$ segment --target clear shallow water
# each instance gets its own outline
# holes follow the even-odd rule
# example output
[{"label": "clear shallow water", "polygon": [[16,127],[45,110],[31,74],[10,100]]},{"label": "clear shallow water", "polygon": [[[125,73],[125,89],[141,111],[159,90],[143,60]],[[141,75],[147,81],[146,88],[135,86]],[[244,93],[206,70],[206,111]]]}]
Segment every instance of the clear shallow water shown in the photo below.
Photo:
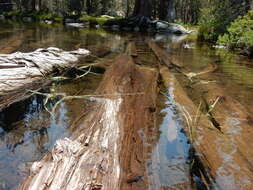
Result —
[{"label": "clear shallow water", "polygon": [[190,161],[189,155],[190,145],[186,136],[183,129],[183,123],[181,119],[177,114],[177,109],[176,105],[174,101],[173,87],[165,90],[166,96],[161,96],[159,104],[163,105],[160,110],[158,114],[159,122],[158,120],[159,127],[159,131],[160,135],[158,141],[154,147],[152,153],[152,157],[150,161],[150,165],[149,170],[151,174],[152,183],[150,189],[150,190],[171,189],[191,189],[190,168]]},{"label": "clear shallow water", "polygon": [[[252,111],[253,99],[253,95],[252,91],[253,65],[252,61],[228,52],[224,50],[215,50],[204,44],[199,44],[194,41],[177,36],[161,35],[150,36],[141,34],[111,33],[103,30],[68,28],[61,25],[52,26],[48,25],[22,25],[15,23],[0,25],[0,53],[7,50],[11,52],[20,51],[25,52],[32,51],[38,48],[54,46],[67,50],[72,50],[78,48],[86,48],[92,51],[93,57],[82,61],[91,62],[95,59],[104,60],[110,60],[125,50],[126,46],[129,41],[135,41],[138,48],[142,49],[139,53],[138,62],[146,66],[152,66],[155,60],[145,43],[145,39],[151,39],[156,41],[171,54],[183,63],[186,68],[193,72],[200,72],[209,65],[207,64],[214,62],[219,65],[218,71],[214,73],[210,80],[215,80],[226,89],[229,95],[237,99],[246,107]],[[69,127],[82,112],[85,108],[86,104],[84,100],[65,102],[61,103],[56,112],[56,118],[51,118],[49,113],[43,108],[45,99],[40,96],[35,96],[23,102],[18,103],[0,113],[0,190],[4,190],[15,189],[24,176],[26,176],[31,162],[40,159],[45,153],[51,149],[57,139],[72,135],[72,131]],[[190,146],[183,131],[183,125],[181,120],[177,113],[175,104],[173,101],[173,89],[169,88],[164,90],[168,96],[159,96],[158,130],[156,143],[151,145],[152,149],[149,164],[149,172],[153,179],[151,189],[159,189],[188,188],[192,190],[189,163],[189,150]],[[78,81],[55,84],[48,87],[47,91],[63,92],[69,95],[86,94],[92,94],[98,85],[103,75],[90,75]],[[187,43],[193,48],[184,48]]]},{"label": "clear shallow water", "polygon": [[[212,48],[212,44],[199,43],[186,37],[178,42],[170,38],[165,41],[157,40],[163,48],[177,60],[181,63],[183,63],[182,66],[190,72],[194,72],[198,73],[202,71],[211,64],[217,64],[219,69],[212,73],[210,77],[205,81],[212,81],[216,83],[222,87],[226,91],[229,96],[236,99],[253,114],[253,59],[249,59],[246,57],[235,54],[225,49],[218,49]],[[183,80],[180,81],[184,84]],[[197,94],[193,94],[194,97]],[[188,88],[189,92],[191,90]]]},{"label": "clear shallow water", "polygon": [[[59,105],[53,117],[44,108],[45,96],[36,95],[24,101],[14,104],[0,113],[0,189],[15,189],[18,184],[22,179],[22,178],[28,174],[28,169],[31,163],[32,162],[38,160],[50,150],[58,139],[70,136],[73,133],[69,127],[85,110],[86,102],[85,100],[79,100],[64,102]],[[102,76],[87,76],[84,80],[58,85],[49,86],[50,88],[46,89],[46,92],[66,93],[67,95],[84,94],[91,94],[97,86]],[[49,111],[56,100],[47,103]]]}]

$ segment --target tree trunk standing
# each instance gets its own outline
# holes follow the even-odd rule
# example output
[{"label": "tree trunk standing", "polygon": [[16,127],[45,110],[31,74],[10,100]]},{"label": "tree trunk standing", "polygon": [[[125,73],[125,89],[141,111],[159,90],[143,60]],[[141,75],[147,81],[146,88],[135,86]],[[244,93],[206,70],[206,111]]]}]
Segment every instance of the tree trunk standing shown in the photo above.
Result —
[{"label": "tree trunk standing", "polygon": [[166,21],[170,22],[174,22],[176,14],[174,4],[174,0],[168,0],[167,10],[166,19],[165,17]]},{"label": "tree trunk standing", "polygon": [[134,9],[133,16],[144,16],[150,18],[151,18],[152,14],[152,0],[135,0],[135,5]]},{"label": "tree trunk standing", "polygon": [[155,0],[153,0],[153,18],[156,19],[157,17],[157,1]]},{"label": "tree trunk standing", "polygon": [[38,2],[36,6],[36,10],[39,11],[41,10],[42,2],[42,0],[38,0]]},{"label": "tree trunk standing", "polygon": [[91,0],[87,0],[86,3],[87,10],[87,14],[91,14],[91,10],[92,12],[91,7]]},{"label": "tree trunk standing", "polygon": [[31,5],[32,6],[31,9],[33,11],[37,10],[36,9],[36,0],[32,0]]},{"label": "tree trunk standing", "polygon": [[129,17],[130,8],[130,4],[129,0],[126,1],[127,5],[125,6],[127,6],[126,15],[126,17]]},{"label": "tree trunk standing", "polygon": [[169,22],[173,22],[174,21],[176,17],[176,13],[174,4],[174,0],[160,0],[159,11],[160,9],[159,14],[159,19],[164,20]]},{"label": "tree trunk standing", "polygon": [[201,5],[201,1],[199,0],[176,0],[178,1],[174,1],[175,12],[176,16],[175,17],[180,20],[184,23],[190,23],[195,24],[197,23],[200,12]]}]

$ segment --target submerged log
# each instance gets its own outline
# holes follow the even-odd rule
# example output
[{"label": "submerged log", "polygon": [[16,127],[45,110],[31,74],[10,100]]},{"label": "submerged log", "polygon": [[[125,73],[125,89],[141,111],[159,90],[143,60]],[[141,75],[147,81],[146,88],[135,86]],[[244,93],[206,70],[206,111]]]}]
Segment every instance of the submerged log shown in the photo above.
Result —
[{"label": "submerged log", "polygon": [[[29,53],[24,53],[18,52],[11,54],[0,54],[0,109],[7,106],[15,100],[15,98],[10,98],[11,93],[15,92],[20,89],[28,87],[37,82],[45,76],[52,72],[55,68],[56,69],[60,70],[71,66],[78,61],[79,58],[88,55],[90,52],[84,49],[79,49],[75,51],[71,51],[69,52],[61,50],[57,48],[51,48],[44,49],[37,49],[36,51]],[[7,98],[10,101],[6,101]]]},{"label": "submerged log", "polygon": [[[149,157],[149,147],[145,146],[146,141],[150,134],[149,128],[155,125],[155,108],[158,72],[154,69],[147,69],[134,65],[132,58],[125,56],[120,56],[112,66],[108,68],[102,81],[96,92],[97,96],[91,98],[93,109],[82,118],[78,125],[74,126],[75,131],[70,138],[58,140],[52,151],[42,158],[42,160],[33,164],[31,170],[31,174],[22,184],[20,190],[40,190],[45,189],[58,190],[70,190],[79,189],[88,190],[93,189],[114,190],[119,189],[130,190],[141,190],[147,189],[147,176],[146,161]],[[147,133],[147,137],[143,135]]]},{"label": "submerged log", "polygon": [[[199,159],[203,165],[202,175],[208,180],[213,179],[219,189],[226,190],[249,190],[253,189],[252,149],[249,143],[250,141],[249,136],[253,137],[250,128],[241,129],[249,132],[249,135],[242,133],[234,133],[231,130],[230,134],[226,133],[222,133],[217,129],[213,125],[205,114],[201,113],[188,96],[176,79],[170,72],[168,68],[162,66],[161,74],[165,84],[170,90],[171,95],[183,114],[187,124],[186,130],[192,138],[193,146],[197,153]],[[232,129],[231,124],[228,128]],[[248,143],[248,148],[246,147],[246,143]],[[212,185],[210,185],[210,186],[212,190]],[[245,139],[243,139],[245,134]]]},{"label": "submerged log", "polygon": [[232,148],[231,155],[234,151],[239,152],[250,165],[253,169],[253,146],[250,142],[252,141],[253,133],[253,129],[252,127],[253,123],[253,119],[252,115],[240,102],[228,95],[224,89],[220,85],[216,83],[211,83],[207,85],[202,84],[198,83],[195,86],[196,88],[205,90],[205,93],[203,93],[203,99],[206,105],[207,113],[209,110],[209,114],[214,123],[219,127],[223,134],[229,138],[229,142],[227,142],[227,146],[222,148],[228,147]]},{"label": "submerged log", "polygon": [[155,42],[151,41],[149,41],[148,44],[150,48],[154,53],[159,61],[160,61],[162,65],[163,64],[171,68],[172,67],[174,67],[176,69],[181,68],[182,70],[182,64],[181,64],[178,62],[172,61],[171,57],[170,56],[165,50],[158,46]]}]

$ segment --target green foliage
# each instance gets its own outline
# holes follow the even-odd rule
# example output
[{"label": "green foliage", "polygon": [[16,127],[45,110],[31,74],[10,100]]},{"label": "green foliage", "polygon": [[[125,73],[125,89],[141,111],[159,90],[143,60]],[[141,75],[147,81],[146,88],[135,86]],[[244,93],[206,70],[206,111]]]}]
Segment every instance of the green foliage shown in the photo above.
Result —
[{"label": "green foliage", "polygon": [[55,22],[61,22],[63,21],[63,17],[61,17],[56,14],[48,13],[38,12],[40,13],[37,13],[34,15],[36,20],[40,21],[51,20]]},{"label": "green foliage", "polygon": [[202,40],[215,42],[218,40],[218,36],[224,34],[226,31],[228,25],[238,17],[238,16],[243,15],[248,11],[249,7],[249,2],[248,4],[246,0],[212,0],[207,7],[201,10],[201,16],[199,20],[200,29],[198,38]]},{"label": "green foliage", "polygon": [[99,24],[100,26],[104,25],[107,21],[112,20],[113,20],[113,18],[98,16],[100,17],[96,16],[84,15],[79,19],[84,22],[88,22],[96,24]]},{"label": "green foliage", "polygon": [[23,17],[31,17],[34,21],[38,21],[51,20],[55,22],[62,22],[64,18],[56,14],[51,13],[39,12],[37,11],[23,12],[19,10],[12,10],[14,11],[3,12],[4,15],[8,18],[14,18],[18,20],[22,20]]},{"label": "green foliage", "polygon": [[232,49],[248,49],[248,50],[252,49],[253,45],[253,11],[249,11],[245,16],[241,17],[241,16],[233,22],[231,24],[227,29],[228,32],[225,34],[220,36],[218,40],[218,42],[219,44],[227,46]]},{"label": "green foliage", "polygon": [[11,11],[3,12],[4,16],[8,17],[7,18],[15,16],[21,16],[23,13],[19,10],[13,10]]},{"label": "green foliage", "polygon": [[218,37],[218,35],[215,31],[215,29],[217,26],[217,20],[214,15],[213,12],[214,11],[213,8],[205,8],[201,9],[201,16],[199,21],[200,29],[199,27],[198,37],[199,39],[207,41],[216,41]]}]

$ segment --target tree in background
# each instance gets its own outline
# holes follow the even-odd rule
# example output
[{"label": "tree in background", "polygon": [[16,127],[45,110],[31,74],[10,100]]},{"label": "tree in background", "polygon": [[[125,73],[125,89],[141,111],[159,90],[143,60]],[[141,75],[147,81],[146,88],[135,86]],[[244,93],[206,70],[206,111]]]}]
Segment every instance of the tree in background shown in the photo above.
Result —
[{"label": "tree in background", "polygon": [[175,4],[174,0],[160,0],[159,9],[159,18],[160,20],[164,20],[170,22],[174,22],[176,18],[176,15]]},{"label": "tree in background", "polygon": [[150,18],[152,17],[152,4],[153,6],[152,0],[135,0],[135,5],[134,9],[133,16],[142,16]]},{"label": "tree in background", "polygon": [[175,0],[176,16],[176,18],[186,24],[187,23],[191,24],[195,24],[199,21],[198,20],[200,14],[200,10],[202,3],[201,5],[201,0]]},{"label": "tree in background", "polygon": [[202,11],[200,21],[199,39],[203,40],[212,41],[217,41],[219,35],[221,35],[225,33],[227,29],[227,26],[239,16],[246,14],[250,8],[250,4],[251,4],[250,0],[212,0],[214,1],[210,1],[206,8],[203,8]]}]

